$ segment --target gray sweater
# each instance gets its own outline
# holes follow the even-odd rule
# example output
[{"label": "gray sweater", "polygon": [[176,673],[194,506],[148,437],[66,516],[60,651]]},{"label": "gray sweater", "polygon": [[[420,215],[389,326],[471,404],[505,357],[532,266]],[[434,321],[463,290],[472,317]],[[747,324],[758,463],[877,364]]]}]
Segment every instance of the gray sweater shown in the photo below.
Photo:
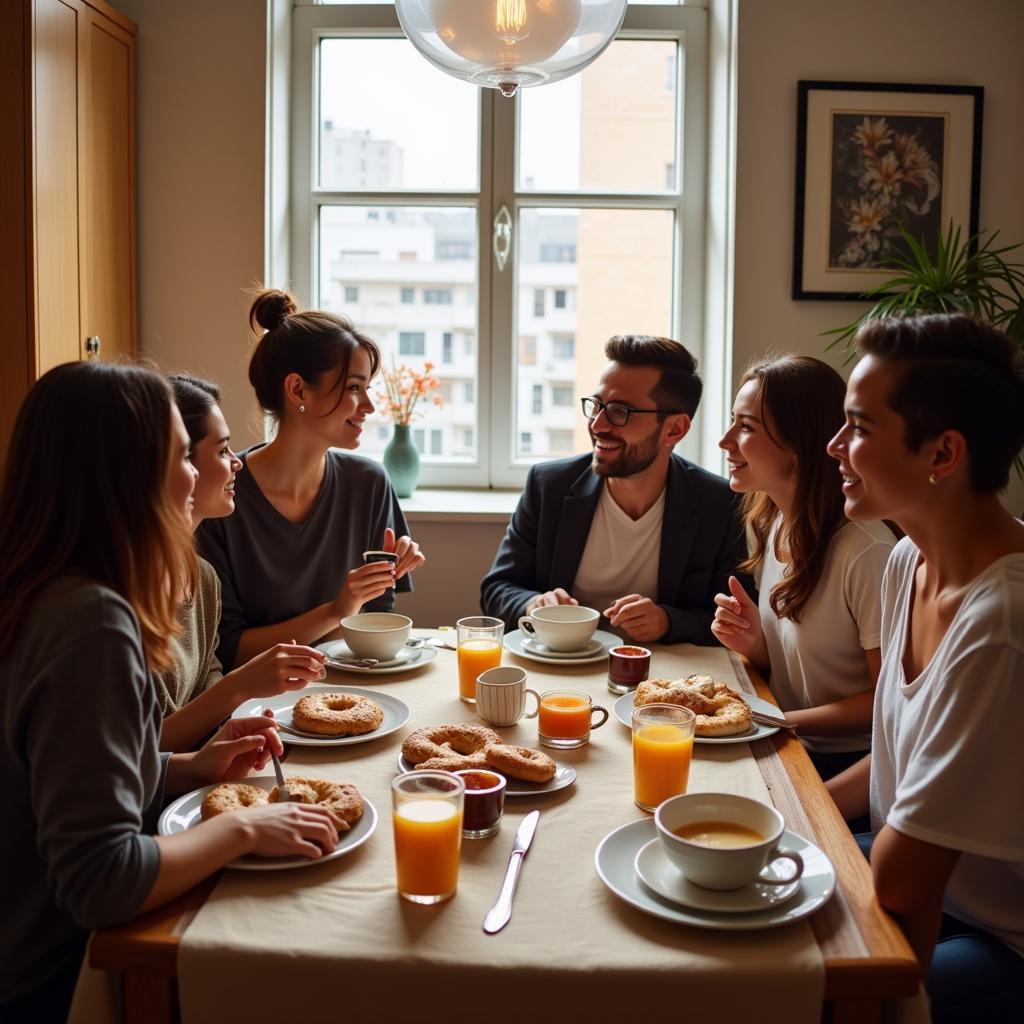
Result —
[{"label": "gray sweater", "polygon": [[[391,526],[399,537],[409,531],[384,467],[363,457],[332,450],[327,454],[325,478],[307,521],[296,525],[279,513],[244,467],[237,477],[234,515],[203,521],[196,534],[200,554],[212,564],[220,579],[222,604],[218,656],[226,672],[236,667],[237,648],[243,631],[287,620],[335,599],[344,584],[346,572],[362,564],[362,551],[382,547],[385,528]],[[365,610],[386,611],[394,607],[394,590],[363,606]],[[408,574],[397,582],[398,592],[413,589]],[[252,449],[239,455],[245,464]]]},{"label": "gray sweater", "polygon": [[161,800],[166,759],[157,754],[161,716],[153,683],[146,670],[136,617],[130,606],[115,592],[89,581],[68,577],[48,585],[32,602],[13,645],[0,655],[0,777],[4,784],[4,825],[0,832],[0,875],[11,887],[0,922],[0,1004],[40,986],[81,952],[83,932],[132,920],[151,889],[159,869],[159,851],[152,837]]}]

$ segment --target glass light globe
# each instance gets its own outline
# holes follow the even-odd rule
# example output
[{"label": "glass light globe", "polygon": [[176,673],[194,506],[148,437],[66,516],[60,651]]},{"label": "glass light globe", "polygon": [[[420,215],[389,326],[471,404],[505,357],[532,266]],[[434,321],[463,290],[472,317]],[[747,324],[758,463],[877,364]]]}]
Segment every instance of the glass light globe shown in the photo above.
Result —
[{"label": "glass light globe", "polygon": [[505,96],[513,96],[518,89],[550,83],[577,73],[597,58],[610,43],[623,21],[627,0],[396,0],[396,8],[403,30],[416,49],[441,71],[476,85],[500,89]]}]

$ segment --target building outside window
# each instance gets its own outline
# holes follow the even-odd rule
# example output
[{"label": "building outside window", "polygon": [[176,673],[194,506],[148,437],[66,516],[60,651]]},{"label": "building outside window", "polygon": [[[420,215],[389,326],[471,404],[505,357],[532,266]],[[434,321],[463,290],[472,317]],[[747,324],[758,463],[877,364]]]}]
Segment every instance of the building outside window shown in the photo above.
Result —
[{"label": "building outside window", "polygon": [[359,288],[355,286],[345,286],[344,290],[345,302],[348,303],[355,303],[359,301]]},{"label": "building outside window", "polygon": [[472,404],[475,399],[475,382],[471,380],[463,381],[463,401],[467,404]]},{"label": "building outside window", "polygon": [[569,430],[552,430],[548,432],[548,442],[551,452],[560,455],[571,453],[574,446],[573,432]]},{"label": "building outside window", "polygon": [[556,407],[569,407],[574,405],[574,388],[570,385],[553,385],[551,389],[551,397],[552,405]]},{"label": "building outside window", "polygon": [[412,304],[415,300],[415,289],[410,287],[402,287],[400,290],[400,300],[402,304]]},{"label": "building outside window", "polygon": [[453,301],[453,293],[451,288],[431,288],[424,289],[423,298],[424,303],[428,305],[451,305]]},{"label": "building outside window", "polygon": [[575,358],[575,337],[572,335],[552,335],[552,354],[555,359],[562,360],[571,360]]},{"label": "building outside window", "polygon": [[545,314],[545,291],[542,289],[535,289],[533,295],[533,313],[535,317],[543,317]]},{"label": "building outside window", "polygon": [[534,415],[541,415],[543,412],[543,385],[535,383],[532,387],[532,411]]},{"label": "building outside window", "polygon": [[519,446],[521,451],[528,453],[532,451],[532,434],[529,432],[522,432],[520,435]]},{"label": "building outside window", "polygon": [[555,289],[553,295],[553,304],[555,309],[565,309],[567,300],[567,291],[564,289]]},{"label": "building outside window", "polygon": [[425,353],[425,332],[410,332],[404,331],[399,333],[399,355],[406,356],[423,356]]},{"label": "building outside window", "polygon": [[451,364],[453,359],[453,336],[451,332],[444,332],[442,336],[442,363],[447,364]]}]

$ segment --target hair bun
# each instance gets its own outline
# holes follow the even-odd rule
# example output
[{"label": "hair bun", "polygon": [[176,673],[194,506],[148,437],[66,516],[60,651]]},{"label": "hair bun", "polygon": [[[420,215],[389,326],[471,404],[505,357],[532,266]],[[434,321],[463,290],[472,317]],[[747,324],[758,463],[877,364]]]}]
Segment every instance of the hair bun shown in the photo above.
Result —
[{"label": "hair bun", "polygon": [[288,316],[297,312],[297,306],[294,299],[288,293],[275,289],[268,289],[260,293],[253,303],[250,310],[249,322],[255,332],[257,325],[268,331],[272,330],[279,326]]}]

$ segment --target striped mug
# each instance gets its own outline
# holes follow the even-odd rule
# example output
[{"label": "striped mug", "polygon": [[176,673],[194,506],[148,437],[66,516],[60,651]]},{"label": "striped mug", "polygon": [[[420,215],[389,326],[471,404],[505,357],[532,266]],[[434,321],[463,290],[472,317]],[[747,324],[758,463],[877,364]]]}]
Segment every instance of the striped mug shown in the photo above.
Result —
[{"label": "striped mug", "polygon": [[502,727],[512,726],[524,716],[527,694],[531,694],[539,704],[540,698],[536,691],[526,687],[527,674],[522,668],[506,666],[488,669],[478,676],[476,682],[476,709],[483,720],[491,726]]}]

